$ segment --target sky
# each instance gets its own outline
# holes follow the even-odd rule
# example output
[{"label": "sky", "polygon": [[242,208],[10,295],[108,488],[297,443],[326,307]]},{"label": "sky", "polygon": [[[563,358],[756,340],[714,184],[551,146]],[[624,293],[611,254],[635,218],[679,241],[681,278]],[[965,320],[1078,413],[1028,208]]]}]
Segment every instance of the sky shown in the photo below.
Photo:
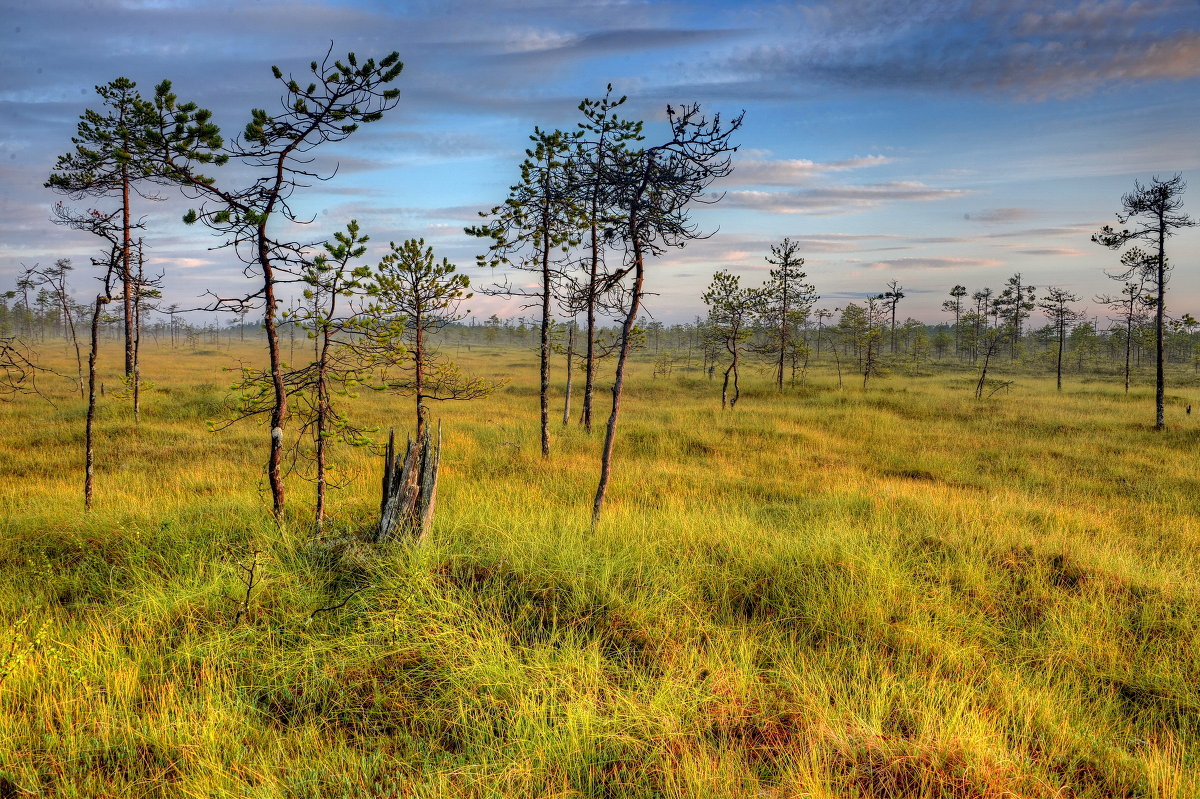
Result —
[{"label": "sky", "polygon": [[[308,2],[181,0],[0,0],[0,291],[12,288],[22,266],[72,258],[75,296],[89,296],[95,238],[51,225],[50,208],[61,197],[42,187],[58,155],[68,151],[80,114],[101,105],[93,87],[126,75],[148,96],[167,77],[180,97],[212,109],[227,138],[242,130],[253,108],[276,109],[281,91],[270,66],[301,76],[328,51],[380,58],[393,50],[401,55],[400,102],[385,118],[319,153],[318,165],[336,174],[332,180],[296,192],[296,206],[313,220],[300,235],[319,242],[355,218],[372,239],[369,259],[378,260],[390,242],[420,236],[483,287],[498,277],[474,264],[483,244],[462,230],[507,195],[534,127],[574,129],[580,99],[603,95],[607,83],[629,97],[624,116],[644,120],[649,143],[665,136],[665,105],[695,103],[727,120],[745,111],[732,175],[711,190],[718,202],[694,211],[694,221],[711,236],[659,257],[648,269],[648,313],[669,325],[704,313],[700,296],[716,270],[727,268],[753,287],[767,276],[769,247],[786,237],[798,242],[808,276],[829,309],[881,292],[895,279],[905,292],[897,313],[930,322],[947,320],[941,306],[954,284],[998,290],[1017,271],[1040,290],[1051,285],[1074,291],[1092,316],[1106,316],[1095,296],[1120,290],[1104,273],[1119,266],[1119,255],[1090,242],[1089,235],[1110,222],[1133,183],[1180,172],[1190,183],[1184,208],[1200,218],[1200,3],[1195,0],[945,0],[815,0],[811,2],[596,0],[550,3],[521,0],[312,0]],[[251,287],[234,255],[204,228],[183,226],[184,201],[166,191],[160,202],[140,201],[148,268],[164,275],[164,302],[199,308],[207,291],[230,297]],[[1200,316],[1200,227],[1171,238],[1167,251],[1175,266],[1167,312]],[[522,314],[517,306],[478,293],[468,305],[476,316]],[[115,208],[113,199],[75,204]]]}]

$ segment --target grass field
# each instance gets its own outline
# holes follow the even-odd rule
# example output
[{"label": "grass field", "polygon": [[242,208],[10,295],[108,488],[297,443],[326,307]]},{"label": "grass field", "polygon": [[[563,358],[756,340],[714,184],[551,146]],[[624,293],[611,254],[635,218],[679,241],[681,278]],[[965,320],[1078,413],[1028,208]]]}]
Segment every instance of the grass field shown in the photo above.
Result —
[{"label": "grass field", "polygon": [[[513,381],[492,399],[438,408],[444,439],[438,510],[430,542],[420,547],[364,543],[378,507],[379,457],[342,447],[330,527],[318,538],[309,525],[313,486],[292,477],[286,530],[271,524],[265,487],[266,431],[250,423],[210,433],[205,420],[219,419],[235,356],[258,357],[248,341],[242,351],[149,350],[142,423],[135,427],[109,373],[99,429],[96,510],[81,513],[83,406],[66,381],[46,378],[57,406],[23,396],[0,411],[0,797],[1200,797],[1200,417],[1183,414],[1200,390],[1169,390],[1168,432],[1154,434],[1151,390],[1125,395],[1117,382],[1072,382],[1057,396],[1051,376],[1014,375],[1010,391],[976,402],[969,370],[873,381],[867,394],[820,368],[805,387],[777,396],[762,377],[750,379],[735,413],[719,410],[719,385],[695,373],[652,380],[648,362],[635,368],[617,448],[618,468],[601,525],[589,526],[602,435],[556,429],[550,461],[538,455],[534,353],[476,347],[458,356],[469,368]],[[372,394],[358,401],[358,417],[377,426],[410,424],[408,400]],[[245,590],[238,578],[256,550],[260,581],[239,624],[232,623]]]}]

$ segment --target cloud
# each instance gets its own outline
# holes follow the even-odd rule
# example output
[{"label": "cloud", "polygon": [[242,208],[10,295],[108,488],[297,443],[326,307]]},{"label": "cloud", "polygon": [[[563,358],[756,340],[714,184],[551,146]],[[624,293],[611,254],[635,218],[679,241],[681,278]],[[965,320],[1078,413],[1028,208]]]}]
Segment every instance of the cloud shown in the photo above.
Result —
[{"label": "cloud", "polygon": [[753,185],[796,186],[806,184],[825,174],[849,171],[892,163],[895,159],[882,155],[872,155],[828,162],[817,162],[805,159],[763,160],[758,159],[735,161],[733,174],[725,182],[729,184],[746,186]]},{"label": "cloud", "polygon": [[1099,222],[1027,229],[986,234],[984,238],[998,239],[1003,238],[1071,237],[1088,237],[1109,222]]},{"label": "cloud", "polygon": [[1070,248],[1030,248],[1026,249],[1017,249],[1016,251],[1022,254],[1036,256],[1046,256],[1079,257],[1088,254],[1081,250]]},{"label": "cloud", "polygon": [[552,32],[529,32],[505,43],[505,52],[495,58],[528,60],[533,59],[542,60],[549,56],[577,58],[600,56],[702,44],[742,36],[745,32],[736,30],[661,28],[625,28],[603,30],[580,35]]},{"label": "cloud", "polygon": [[971,0],[893,2],[889,0],[844,0],[805,5],[790,28],[802,38],[749,49],[722,65],[731,70],[783,79],[813,80],[858,87],[1005,93],[1034,98],[1085,94],[1117,84],[1189,79],[1200,75],[1200,17],[1192,0],[1129,3],[1112,0],[1082,0],[1053,4],[1024,0],[980,4]]},{"label": "cloud", "polygon": [[1033,210],[1024,208],[993,208],[964,214],[963,218],[967,220],[989,224],[1005,223],[1023,220],[1033,216]]},{"label": "cloud", "polygon": [[892,182],[852,186],[827,186],[788,192],[746,191],[728,191],[721,203],[727,207],[786,214],[801,213],[824,214],[838,214],[864,210],[901,202],[925,202],[955,198],[970,194],[967,190],[935,188],[916,181],[898,181]]},{"label": "cloud", "polygon": [[995,267],[1003,264],[1001,260],[963,257],[912,257],[872,262],[866,267],[874,270],[949,269],[961,269]]}]

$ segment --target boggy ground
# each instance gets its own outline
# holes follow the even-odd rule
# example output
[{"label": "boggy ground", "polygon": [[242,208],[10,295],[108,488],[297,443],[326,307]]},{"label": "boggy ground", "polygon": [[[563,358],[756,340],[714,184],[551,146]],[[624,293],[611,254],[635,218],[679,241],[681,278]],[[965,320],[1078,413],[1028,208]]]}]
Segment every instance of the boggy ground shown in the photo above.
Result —
[{"label": "boggy ground", "polygon": [[[1117,382],[1070,383],[1060,397],[1046,375],[1016,374],[1010,391],[976,402],[969,371],[875,380],[867,393],[820,367],[804,387],[776,396],[763,377],[750,377],[736,413],[719,410],[719,384],[683,371],[653,380],[649,360],[635,368],[617,450],[619,467],[602,524],[588,523],[601,434],[555,427],[551,460],[538,454],[534,357],[527,351],[474,346],[457,354],[468,367],[514,380],[492,399],[438,408],[445,443],[437,520],[428,545],[375,547],[364,540],[378,504],[378,457],[341,447],[332,524],[318,537],[308,521],[313,486],[293,475],[285,531],[269,522],[263,475],[267,431],[250,423],[210,433],[205,421],[219,419],[234,357],[258,357],[250,344],[149,350],[143,422],[136,428],[108,373],[99,433],[96,511],[81,513],[82,403],[58,377],[42,380],[57,406],[26,396],[0,409],[0,796],[109,797],[1192,797],[1200,795],[1200,526],[1196,460],[1200,418],[1182,413],[1195,389],[1173,389],[1166,434],[1153,433],[1151,392],[1125,396]],[[408,401],[363,391],[356,413],[370,425],[409,424]],[[238,624],[242,568],[258,550],[257,585]]]}]

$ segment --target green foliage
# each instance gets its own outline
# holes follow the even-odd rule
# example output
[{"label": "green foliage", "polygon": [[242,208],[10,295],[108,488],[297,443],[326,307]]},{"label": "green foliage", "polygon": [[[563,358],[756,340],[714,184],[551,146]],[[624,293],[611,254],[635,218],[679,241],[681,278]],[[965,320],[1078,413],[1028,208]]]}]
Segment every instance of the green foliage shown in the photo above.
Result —
[{"label": "green foliage", "polygon": [[423,239],[410,239],[400,244],[390,243],[390,249],[373,273],[369,293],[373,301],[370,312],[375,319],[404,319],[399,335],[407,346],[406,357],[396,365],[401,373],[387,377],[387,386],[392,390],[413,396],[416,407],[416,426],[418,434],[425,422],[426,401],[469,400],[487,396],[501,384],[496,381],[466,375],[451,361],[438,353],[430,337],[435,332],[463,318],[466,312],[460,310],[462,302],[472,297],[469,277],[461,273],[445,257],[438,263],[431,247],[426,246]]}]

